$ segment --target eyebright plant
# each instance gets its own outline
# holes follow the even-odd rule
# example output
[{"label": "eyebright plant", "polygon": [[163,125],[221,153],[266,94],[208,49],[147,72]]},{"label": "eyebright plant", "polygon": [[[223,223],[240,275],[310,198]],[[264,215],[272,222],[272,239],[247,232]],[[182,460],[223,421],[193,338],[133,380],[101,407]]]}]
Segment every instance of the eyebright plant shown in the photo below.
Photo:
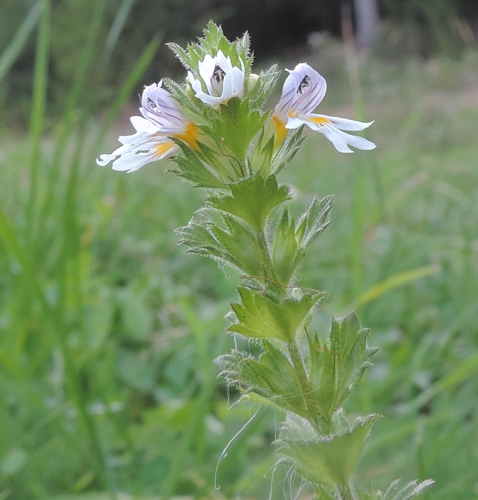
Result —
[{"label": "eyebright plant", "polygon": [[328,334],[312,331],[310,326],[314,311],[324,297],[324,292],[302,288],[297,282],[296,273],[308,247],[328,225],[332,197],[314,198],[309,208],[296,221],[289,210],[290,190],[277,182],[277,175],[301,148],[305,126],[325,136],[340,153],[352,153],[352,148],[371,151],[376,145],[365,138],[347,133],[365,129],[372,124],[314,113],[326,93],[326,80],[305,62],[289,71],[278,103],[270,109],[268,101],[280,75],[276,65],[258,74],[253,73],[248,34],[231,43],[224,36],[220,27],[210,22],[202,38],[185,49],[175,44],[168,45],[188,71],[184,84],[178,84],[170,79],[145,87],[142,96],[141,115],[130,118],[136,133],[118,138],[122,145],[111,154],[104,154],[96,161],[100,165],[112,164],[114,170],[132,172],[153,161],[169,157],[173,162],[173,172],[206,192],[206,199],[187,226],[178,229],[179,242],[187,246],[189,252],[209,257],[241,274],[242,281],[237,302],[231,304],[233,318],[226,331],[257,343],[261,349],[258,355],[236,348],[215,360],[228,384],[239,389],[240,399],[282,411],[286,415],[274,444],[279,464],[283,464],[311,486],[318,499],[365,499],[404,500],[420,495],[433,481],[414,482],[404,485],[395,480],[385,492],[372,490],[360,491],[356,483],[355,473],[377,414],[351,418],[345,412],[344,403],[368,367],[376,350],[367,344],[369,330],[362,327],[355,313],[333,321]]}]

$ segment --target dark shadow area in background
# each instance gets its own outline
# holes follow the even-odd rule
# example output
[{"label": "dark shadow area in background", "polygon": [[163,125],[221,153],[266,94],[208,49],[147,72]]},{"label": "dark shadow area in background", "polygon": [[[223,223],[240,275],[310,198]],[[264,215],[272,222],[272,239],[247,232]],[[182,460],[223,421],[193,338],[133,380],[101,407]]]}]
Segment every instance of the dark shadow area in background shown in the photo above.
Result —
[{"label": "dark shadow area in background", "polygon": [[[97,69],[91,70],[91,91],[98,94],[101,107],[108,107],[140,55],[153,37],[159,36],[162,43],[144,77],[146,83],[156,82],[166,76],[181,79],[184,71],[165,45],[169,40],[183,45],[201,35],[202,30],[210,18],[221,24],[228,38],[233,39],[248,31],[252,37],[257,66],[273,59],[283,60],[308,54],[307,41],[312,33],[324,33],[338,39],[341,35],[341,18],[344,6],[349,6],[355,24],[354,6],[362,2],[376,2],[384,29],[373,49],[377,55],[388,60],[412,56],[429,57],[436,54],[458,57],[468,45],[476,45],[476,34],[478,30],[478,2],[473,0],[222,0],[132,0],[131,9],[106,67],[100,67],[101,54],[120,7],[124,2],[120,0],[106,0],[99,39],[95,42],[98,49]],[[51,0],[52,13],[50,36],[49,82],[47,114],[53,117],[60,113],[69,92],[81,53],[85,44],[85,36],[98,0]],[[36,37],[34,32],[0,87],[0,105],[5,111],[4,125],[23,128],[29,118],[35,55]],[[0,54],[4,50],[35,3],[35,0],[0,0]],[[99,90],[94,86],[96,72],[105,72],[105,82]]]}]

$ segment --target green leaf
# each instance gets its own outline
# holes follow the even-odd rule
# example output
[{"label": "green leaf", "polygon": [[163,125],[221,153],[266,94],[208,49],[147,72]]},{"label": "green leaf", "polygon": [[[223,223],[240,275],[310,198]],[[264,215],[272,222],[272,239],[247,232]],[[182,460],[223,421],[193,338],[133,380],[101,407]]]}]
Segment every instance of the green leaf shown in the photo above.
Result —
[{"label": "green leaf", "polygon": [[313,387],[319,387],[316,398],[321,409],[321,415],[329,422],[333,413],[345,400],[361,377],[365,369],[371,365],[371,359],[376,350],[368,347],[367,340],[370,330],[362,329],[356,313],[352,313],[340,320],[333,319],[329,340],[326,346],[320,344],[315,340],[309,339],[310,359],[310,382]]},{"label": "green leaf", "polygon": [[225,104],[221,105],[220,112],[207,129],[210,136],[221,149],[222,152],[225,148],[232,155],[239,164],[244,164],[251,141],[261,129],[266,119],[266,115],[261,115],[260,111],[250,111],[249,106],[249,101],[237,97],[233,97]]},{"label": "green leaf", "polygon": [[282,216],[275,231],[272,255],[273,264],[277,278],[281,284],[286,285],[290,282],[292,275],[305,254],[304,249],[298,248],[295,235],[295,225],[293,217],[289,213],[286,207],[283,211]]},{"label": "green leaf", "polygon": [[302,389],[298,376],[285,353],[268,341],[262,341],[264,351],[258,359],[243,352],[234,350],[229,354],[221,356],[214,361],[222,368],[221,375],[226,378],[228,384],[238,387],[243,395],[241,399],[278,409],[293,412],[305,418],[310,417],[306,401],[306,395]]},{"label": "green leaf", "polygon": [[278,69],[278,65],[274,64],[266,70],[261,71],[255,84],[250,93],[250,98],[251,108],[260,110],[269,96],[271,95],[276,85],[281,72]]},{"label": "green leaf", "polygon": [[176,142],[182,150],[182,155],[175,156],[174,161],[176,165],[169,169],[168,171],[190,182],[193,186],[212,189],[225,189],[225,184],[218,172],[214,171],[208,163],[203,161],[200,153],[192,149],[181,141],[177,140]]},{"label": "green leaf", "polygon": [[248,275],[259,276],[263,275],[261,251],[257,243],[254,232],[244,221],[212,207],[198,210],[187,226],[177,229],[176,233],[180,236],[179,244],[186,244],[189,248],[189,252],[196,253],[229,265],[238,272]]},{"label": "green leaf", "polygon": [[[279,452],[286,457],[285,461],[294,468],[296,472],[304,478],[317,485],[338,492],[340,487],[347,486],[356,469],[372,426],[379,416],[374,413],[365,417],[356,419],[351,425],[351,429],[339,435],[321,437],[315,440],[296,440],[285,437],[280,439],[275,443],[279,446]],[[288,425],[286,422],[283,433],[287,435]],[[310,427],[307,422],[301,421],[301,426]],[[296,419],[296,426],[300,419]]]},{"label": "green leaf", "polygon": [[360,500],[408,500],[412,498],[420,496],[427,489],[433,485],[435,481],[428,479],[420,483],[416,480],[409,483],[404,486],[401,485],[401,480],[397,480],[393,481],[389,488],[383,493],[379,491],[374,491],[370,493],[366,493],[360,496]]},{"label": "green leaf", "polygon": [[250,169],[255,172],[260,172],[265,179],[271,171],[271,163],[275,147],[274,136],[266,133],[265,129],[263,129],[260,135],[256,145],[250,157]]},{"label": "green leaf", "polygon": [[180,61],[186,69],[192,69],[193,65],[194,67],[200,59],[195,60],[195,58],[193,58],[190,50],[182,48],[181,46],[176,43],[171,42],[166,44],[168,47],[175,55]]},{"label": "green leaf", "polygon": [[247,31],[242,37],[231,43],[224,35],[221,27],[210,21],[204,32],[204,37],[198,39],[197,43],[189,43],[186,50],[173,42],[166,45],[174,52],[176,56],[187,69],[190,69],[197,73],[198,67],[198,63],[203,60],[207,53],[208,55],[215,56],[219,50],[222,50],[225,56],[230,58],[233,65],[241,67],[240,60],[245,61],[246,70],[249,71],[252,61],[250,54],[250,39]]},{"label": "green leaf", "polygon": [[333,196],[327,196],[321,199],[315,197],[307,211],[302,215],[297,224],[296,235],[297,244],[303,248],[307,247],[330,223],[329,216],[333,200]]},{"label": "green leaf", "polygon": [[300,148],[304,139],[302,136],[303,126],[288,133],[285,140],[280,145],[271,160],[270,166],[268,171],[272,174],[277,174],[287,163],[291,161]]},{"label": "green leaf", "polygon": [[293,299],[289,298],[281,301],[275,302],[266,296],[249,288],[239,287],[242,304],[235,303],[231,304],[239,322],[228,327],[228,331],[236,332],[246,337],[263,339],[268,338],[275,338],[288,343],[294,341],[296,331],[315,303],[320,299],[322,295],[311,293],[305,294],[299,299]]},{"label": "green leaf", "polygon": [[163,80],[166,86],[171,93],[175,100],[179,103],[182,108],[189,116],[193,122],[199,125],[206,121],[207,124],[207,116],[205,113],[205,109],[202,109],[196,104],[197,100],[193,99],[190,92],[188,92],[188,88],[186,84],[181,85],[169,78],[164,78]]},{"label": "green leaf", "polygon": [[279,186],[274,175],[265,179],[258,174],[233,184],[228,184],[233,196],[215,197],[210,197],[208,202],[215,207],[245,220],[254,230],[259,231],[263,230],[266,218],[273,208],[282,203],[290,199],[289,191],[286,186]]}]

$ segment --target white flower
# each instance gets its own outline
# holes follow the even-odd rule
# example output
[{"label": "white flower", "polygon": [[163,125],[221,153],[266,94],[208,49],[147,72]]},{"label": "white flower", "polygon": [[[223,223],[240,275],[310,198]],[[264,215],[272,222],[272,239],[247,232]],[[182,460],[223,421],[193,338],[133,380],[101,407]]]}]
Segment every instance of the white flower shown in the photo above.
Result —
[{"label": "white flower", "polygon": [[[187,81],[191,84],[192,88],[195,92],[196,97],[206,104],[218,109],[221,104],[226,104],[233,97],[242,97],[244,90],[244,85],[245,71],[244,64],[241,59],[241,68],[232,65],[230,58],[225,56],[221,50],[213,58],[209,54],[205,56],[204,60],[198,64],[199,75],[201,80],[195,78],[191,72],[188,72]],[[203,82],[207,90],[203,90]]]},{"label": "white flower", "polygon": [[338,151],[344,153],[353,153],[349,146],[363,150],[370,150],[376,147],[374,143],[362,137],[348,134],[342,131],[360,131],[370,126],[374,122],[364,123],[358,121],[311,113],[325,96],[327,86],[324,78],[306,63],[301,63],[296,66],[290,73],[284,84],[281,98],[275,109],[273,119],[276,131],[276,145],[284,139],[288,129],[293,129],[306,125],[313,130],[321,133],[330,140]]},{"label": "white flower", "polygon": [[144,117],[134,116],[129,119],[137,132],[131,136],[121,136],[117,139],[123,144],[111,154],[102,154],[97,160],[98,165],[104,166],[111,162],[114,170],[133,172],[146,164],[169,156],[177,149],[177,145],[171,138],[181,139],[192,147],[197,148],[196,138],[198,132],[196,126],[188,120],[171,95],[161,87],[162,82],[145,87],[142,96],[142,106],[139,110]]}]

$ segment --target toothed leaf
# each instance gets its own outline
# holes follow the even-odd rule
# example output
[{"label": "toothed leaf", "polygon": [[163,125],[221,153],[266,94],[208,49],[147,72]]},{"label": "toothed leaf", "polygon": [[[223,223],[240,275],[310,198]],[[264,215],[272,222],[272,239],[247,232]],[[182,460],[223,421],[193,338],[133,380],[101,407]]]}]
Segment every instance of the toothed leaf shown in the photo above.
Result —
[{"label": "toothed leaf", "polygon": [[333,196],[328,196],[321,199],[315,197],[307,211],[302,215],[297,224],[296,235],[297,244],[305,249],[330,223],[329,216],[333,201]]},{"label": "toothed leaf", "polygon": [[310,378],[312,386],[320,388],[317,393],[317,400],[320,407],[322,416],[329,421],[335,409],[343,403],[359,380],[367,367],[371,366],[371,358],[376,351],[367,345],[368,329],[362,329],[356,313],[352,313],[341,319],[333,319],[330,336],[326,345],[319,344],[317,340],[309,339],[310,361]]},{"label": "toothed leaf", "polygon": [[248,222],[254,230],[259,231],[263,229],[267,217],[273,208],[282,203],[290,199],[289,192],[285,186],[279,186],[275,177],[268,177],[266,180],[257,174],[249,178],[229,185],[231,192],[231,196],[217,197],[212,197],[207,201],[217,208],[237,216]]},{"label": "toothed leaf", "polygon": [[318,437],[314,440],[303,441],[290,439],[283,437],[274,443],[279,447],[279,453],[286,457],[286,462],[292,466],[297,473],[314,484],[338,493],[342,487],[347,486],[356,469],[363,452],[364,446],[373,424],[379,416],[373,414],[366,417],[356,419],[351,425],[351,429],[339,435]]},{"label": "toothed leaf", "polygon": [[294,339],[297,329],[316,302],[321,298],[320,294],[307,293],[299,299],[287,299],[276,302],[262,294],[246,287],[238,287],[241,298],[241,303],[235,303],[231,304],[239,322],[229,326],[228,331],[235,332],[247,337],[263,339],[268,338],[275,338],[290,344]]}]

